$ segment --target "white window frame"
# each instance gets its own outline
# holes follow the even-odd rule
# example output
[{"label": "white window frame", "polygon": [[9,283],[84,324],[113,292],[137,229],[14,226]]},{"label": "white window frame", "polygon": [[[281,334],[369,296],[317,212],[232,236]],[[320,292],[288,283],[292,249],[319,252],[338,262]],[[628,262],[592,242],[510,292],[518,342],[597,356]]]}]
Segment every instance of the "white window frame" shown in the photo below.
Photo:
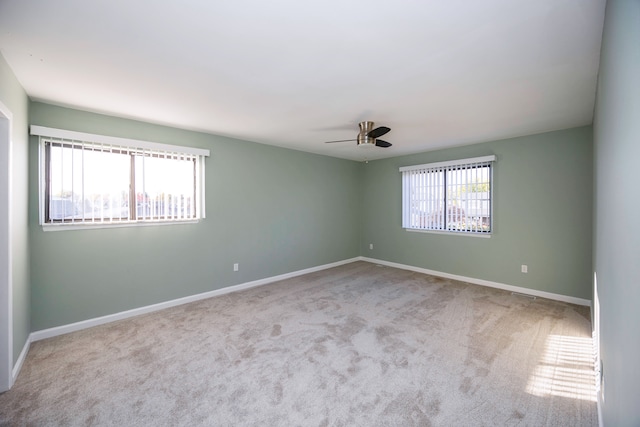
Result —
[{"label": "white window frame", "polygon": [[[401,167],[399,169],[402,174],[402,227],[408,231],[412,231],[463,236],[490,237],[494,230],[493,196],[494,192],[494,172],[496,155],[487,156]],[[430,225],[431,220],[418,223],[411,217],[414,213],[411,207],[418,201],[413,197],[416,193],[413,186],[417,186],[416,178],[422,175],[426,176],[429,173],[471,169],[486,166],[490,166],[489,183],[489,230],[485,231],[480,225],[471,230],[461,230],[449,229],[446,220],[449,214],[446,204],[446,195],[447,189],[445,182],[429,182],[430,186],[437,188],[441,195],[435,197],[443,210],[444,220],[434,225]],[[484,201],[487,199],[479,199],[476,201]]]},{"label": "white window frame", "polygon": [[[39,224],[47,231],[123,227],[178,224],[183,223],[196,223],[205,218],[205,158],[210,155],[210,151],[205,149],[124,138],[115,137],[30,125],[30,134],[39,136]],[[47,140],[59,140],[68,141],[79,144],[96,144],[131,150],[135,150],[182,154],[195,157],[195,213],[194,218],[167,219],[163,218],[150,220],[146,219],[109,221],[105,220],[101,221],[46,222],[45,211],[47,160],[45,150]]]}]

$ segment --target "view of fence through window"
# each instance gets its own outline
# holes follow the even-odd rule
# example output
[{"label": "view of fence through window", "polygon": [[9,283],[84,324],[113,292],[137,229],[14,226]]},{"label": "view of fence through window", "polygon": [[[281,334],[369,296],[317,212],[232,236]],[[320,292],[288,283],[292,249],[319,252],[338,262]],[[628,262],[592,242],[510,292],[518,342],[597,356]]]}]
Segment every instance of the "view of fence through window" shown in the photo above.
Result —
[{"label": "view of fence through window", "polygon": [[47,164],[47,197],[48,203],[47,222],[97,222],[192,219],[196,217],[195,200],[196,156],[188,155],[93,144],[53,141],[46,141]]},{"label": "view of fence through window", "polygon": [[477,163],[461,164],[443,167],[406,168],[403,172],[403,227],[411,229],[453,231],[481,233],[487,233],[491,231],[491,163],[487,162]]}]

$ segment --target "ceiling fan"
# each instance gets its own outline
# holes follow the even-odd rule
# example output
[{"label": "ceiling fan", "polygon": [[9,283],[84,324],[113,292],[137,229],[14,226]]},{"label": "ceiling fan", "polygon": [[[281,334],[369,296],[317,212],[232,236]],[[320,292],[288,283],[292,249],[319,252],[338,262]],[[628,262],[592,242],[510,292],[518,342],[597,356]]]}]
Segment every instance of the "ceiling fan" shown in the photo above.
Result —
[{"label": "ceiling fan", "polygon": [[377,139],[378,138],[386,134],[391,130],[389,127],[382,126],[374,129],[374,122],[370,121],[364,121],[359,123],[360,132],[358,134],[356,139],[328,141],[324,143],[332,143],[353,141],[357,141],[357,146],[375,146],[385,148],[392,146],[389,142]]}]

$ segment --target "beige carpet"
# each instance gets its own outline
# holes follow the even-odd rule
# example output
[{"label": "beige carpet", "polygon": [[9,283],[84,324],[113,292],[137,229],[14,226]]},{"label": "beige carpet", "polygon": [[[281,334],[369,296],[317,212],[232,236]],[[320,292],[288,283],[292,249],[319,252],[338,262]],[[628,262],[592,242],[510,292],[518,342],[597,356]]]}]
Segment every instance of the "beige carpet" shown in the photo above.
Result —
[{"label": "beige carpet", "polygon": [[495,426],[597,426],[588,308],[541,299],[534,300],[502,291],[362,262],[355,263],[248,290],[202,301],[34,343],[13,389],[0,396],[0,424],[15,426],[63,426],[102,425],[125,426]]}]

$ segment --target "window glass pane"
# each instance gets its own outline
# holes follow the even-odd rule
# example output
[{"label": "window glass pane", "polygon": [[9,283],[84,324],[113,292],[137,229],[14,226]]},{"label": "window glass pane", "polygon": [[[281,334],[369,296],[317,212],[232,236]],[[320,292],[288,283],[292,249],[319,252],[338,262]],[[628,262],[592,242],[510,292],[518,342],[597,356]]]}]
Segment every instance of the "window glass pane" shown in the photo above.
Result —
[{"label": "window glass pane", "polygon": [[129,155],[125,154],[97,151],[67,144],[50,144],[50,154],[49,219],[71,221],[115,219],[120,220],[129,218],[129,180],[130,168]]},{"label": "window glass pane", "polygon": [[146,155],[136,155],[135,162],[136,214],[138,219],[167,219],[196,218],[195,201],[195,161],[192,157],[168,158]]},{"label": "window glass pane", "polygon": [[413,227],[420,228],[438,229],[442,227],[443,222],[443,193],[444,171],[428,171],[419,173],[413,174],[412,179],[412,195],[411,210],[412,212],[411,223]]},{"label": "window glass pane", "polygon": [[447,171],[447,230],[464,231],[485,232],[490,231],[490,166],[476,166]]}]

